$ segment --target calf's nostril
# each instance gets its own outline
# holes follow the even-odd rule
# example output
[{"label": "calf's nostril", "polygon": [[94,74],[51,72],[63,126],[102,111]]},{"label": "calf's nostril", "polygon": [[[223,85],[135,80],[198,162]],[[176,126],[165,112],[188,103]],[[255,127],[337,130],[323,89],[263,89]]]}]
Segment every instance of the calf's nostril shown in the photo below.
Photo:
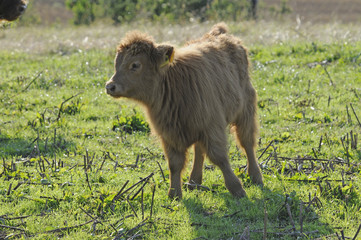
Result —
[{"label": "calf's nostril", "polygon": [[106,87],[107,92],[114,92],[116,88],[117,87],[113,84],[107,84]]},{"label": "calf's nostril", "polygon": [[22,13],[26,10],[27,6],[28,5],[21,5],[18,7],[18,11],[21,13]]}]

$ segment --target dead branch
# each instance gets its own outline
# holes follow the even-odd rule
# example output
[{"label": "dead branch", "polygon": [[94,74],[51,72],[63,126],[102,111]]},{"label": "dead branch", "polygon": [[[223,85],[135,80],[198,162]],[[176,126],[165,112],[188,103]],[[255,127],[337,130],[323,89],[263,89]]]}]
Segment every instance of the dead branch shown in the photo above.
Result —
[{"label": "dead branch", "polygon": [[164,173],[160,164],[158,161],[156,161],[159,167],[164,181],[166,181]]},{"label": "dead branch", "polygon": [[240,210],[237,211],[231,214],[224,215],[223,218],[229,218],[234,216],[240,212],[242,211]]},{"label": "dead branch", "polygon": [[116,200],[120,199],[122,195],[123,195],[128,192],[132,189],[134,188],[141,183],[145,181],[149,181],[147,180],[155,174],[153,173],[151,173],[151,174],[144,178],[139,181],[133,185],[123,192],[118,195]]},{"label": "dead branch", "polygon": [[[98,218],[93,217],[91,214],[86,211],[81,207],[79,208],[87,215],[94,220],[94,223],[99,223],[104,226],[105,225],[101,222],[103,221],[98,220]],[[109,224],[113,230],[117,231],[117,230],[113,225],[109,223]]]},{"label": "dead branch", "polygon": [[[285,232],[267,232],[267,234],[281,236],[302,236],[314,234],[319,232],[318,230],[314,230],[314,231],[307,232],[303,232],[303,233],[297,231],[295,232],[283,231]],[[263,229],[258,229],[256,230],[251,230],[251,232],[259,232],[259,233],[263,232]]]},{"label": "dead branch", "polygon": [[287,203],[285,204],[287,211],[287,212],[289,216],[293,231],[294,232],[296,232],[296,229],[294,221],[292,215],[289,204]]},{"label": "dead branch", "polygon": [[62,110],[63,110],[63,105],[70,100],[74,98],[83,93],[84,92],[80,92],[76,94],[63,101],[60,106],[57,118],[56,117],[56,121],[58,121],[60,119]]},{"label": "dead branch", "polygon": [[274,140],[272,140],[263,151],[259,157],[258,158],[258,162],[264,154],[272,144],[273,144]]},{"label": "dead branch", "polygon": [[303,203],[301,200],[300,205],[300,214],[299,219],[300,229],[300,233],[304,232],[303,231],[303,214],[302,216],[303,210]]},{"label": "dead branch", "polygon": [[328,71],[327,70],[326,65],[325,64],[321,64],[321,65],[326,73],[330,81],[330,85],[334,86],[335,88],[335,86],[331,77]]},{"label": "dead branch", "polygon": [[33,79],[24,89],[22,92],[26,91],[30,86],[33,82],[34,82],[40,77],[43,72],[44,71],[40,71],[36,77],[34,78]]},{"label": "dead branch", "polygon": [[241,240],[250,240],[250,233],[249,226],[246,226],[243,233],[241,234],[240,239]]},{"label": "dead branch", "polygon": [[133,228],[125,232],[123,232],[119,235],[117,235],[112,239],[115,240],[121,239],[121,237],[124,237],[122,236],[127,235],[132,232],[148,224],[152,224],[152,222],[146,221],[148,219],[146,219],[144,220],[136,226]]},{"label": "dead branch", "polygon": [[352,109],[355,116],[360,127],[361,127],[361,124],[355,111],[353,107],[352,103],[350,103],[351,109]]},{"label": "dead branch", "polygon": [[353,236],[352,240],[356,240],[359,233],[361,229],[361,224],[360,224],[356,232],[354,238]]},{"label": "dead branch", "polygon": [[84,223],[73,226],[60,228],[55,229],[47,231],[40,233],[38,234],[46,234],[60,232],[67,231],[71,229],[77,228],[88,224],[94,222],[93,218],[92,220],[90,220]]},{"label": "dead branch", "polygon": [[151,187],[153,188],[152,195],[151,207],[150,212],[150,220],[152,218],[153,210],[154,199],[155,193],[156,188],[155,185]]},{"label": "dead branch", "polygon": [[21,228],[11,226],[0,224],[0,228],[4,228],[20,231],[25,232],[25,230]]},{"label": "dead branch", "polygon": [[264,223],[263,236],[263,240],[266,240],[267,238],[267,220],[268,212],[267,214],[266,204],[264,204]]},{"label": "dead branch", "polygon": [[121,194],[123,190],[129,182],[129,181],[128,179],[120,190],[115,196],[112,201],[112,204],[115,204],[113,203],[119,199],[121,195],[119,194]]},{"label": "dead branch", "polygon": [[184,186],[185,184],[188,188],[193,189],[208,191],[215,192],[217,191],[213,190],[206,186],[198,184],[192,183],[184,183]]}]

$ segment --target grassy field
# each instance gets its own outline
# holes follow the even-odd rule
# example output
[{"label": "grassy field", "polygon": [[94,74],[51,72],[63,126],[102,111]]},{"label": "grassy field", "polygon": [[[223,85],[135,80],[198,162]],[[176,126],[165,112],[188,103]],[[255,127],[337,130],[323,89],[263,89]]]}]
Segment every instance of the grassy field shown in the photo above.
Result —
[{"label": "grassy field", "polygon": [[[361,147],[358,141],[361,125],[361,53],[360,30],[357,26],[332,24],[315,25],[246,22],[230,24],[231,32],[242,38],[249,49],[252,66],[253,83],[258,92],[260,129],[259,146],[257,152],[264,176],[265,188],[253,186],[245,171],[246,157],[236,146],[231,133],[229,137],[229,155],[233,169],[244,184],[248,197],[240,200],[234,199],[224,186],[221,171],[206,161],[203,185],[200,190],[188,191],[185,186],[182,201],[172,201],[167,196],[169,171],[157,137],[150,132],[141,108],[134,103],[124,100],[115,101],[105,94],[104,85],[113,73],[113,61],[116,44],[125,32],[135,28],[152,33],[155,39],[179,45],[208,31],[212,23],[192,24],[185,26],[153,26],[149,24],[135,24],[120,27],[98,26],[74,28],[14,28],[0,31],[0,239],[266,239],[337,239],[356,238],[361,218]],[[182,178],[187,183],[191,163]]]}]

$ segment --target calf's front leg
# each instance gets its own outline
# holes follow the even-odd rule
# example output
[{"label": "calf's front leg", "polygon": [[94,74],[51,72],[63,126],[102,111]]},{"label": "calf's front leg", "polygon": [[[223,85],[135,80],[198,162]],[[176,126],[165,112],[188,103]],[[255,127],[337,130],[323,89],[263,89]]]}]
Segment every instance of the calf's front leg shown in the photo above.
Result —
[{"label": "calf's front leg", "polygon": [[168,196],[171,198],[181,199],[182,197],[182,187],[181,174],[185,164],[186,160],[186,150],[183,151],[177,150],[165,143],[163,143],[164,150],[168,161],[168,164],[170,172],[169,178],[170,180],[170,187],[168,192]]}]

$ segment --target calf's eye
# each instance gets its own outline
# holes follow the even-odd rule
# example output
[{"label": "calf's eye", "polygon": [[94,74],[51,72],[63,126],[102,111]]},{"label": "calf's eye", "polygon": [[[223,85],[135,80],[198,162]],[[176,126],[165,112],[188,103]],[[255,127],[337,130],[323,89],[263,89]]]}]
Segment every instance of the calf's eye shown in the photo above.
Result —
[{"label": "calf's eye", "polygon": [[141,67],[141,63],[138,61],[134,62],[130,65],[129,69],[130,67],[130,70],[135,71],[140,69]]}]

